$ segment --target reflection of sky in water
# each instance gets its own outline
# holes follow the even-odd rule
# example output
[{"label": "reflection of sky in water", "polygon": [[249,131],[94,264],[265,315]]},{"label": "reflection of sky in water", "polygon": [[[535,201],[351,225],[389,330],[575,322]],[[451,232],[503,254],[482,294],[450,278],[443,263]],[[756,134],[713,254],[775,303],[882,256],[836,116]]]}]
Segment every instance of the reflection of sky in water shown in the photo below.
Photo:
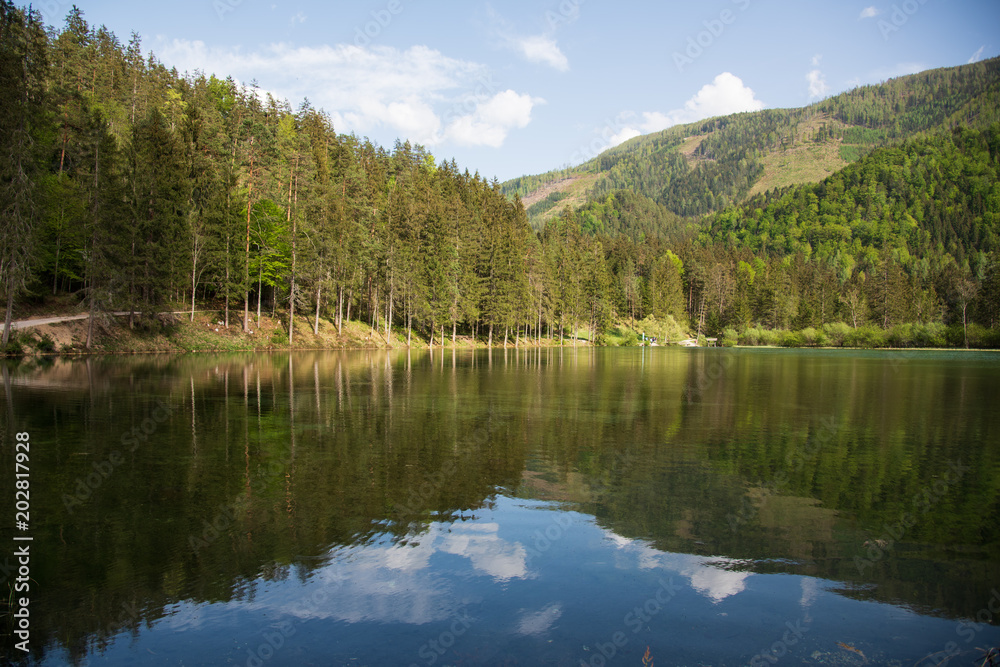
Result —
[{"label": "reflection of sky in water", "polygon": [[[430,642],[456,626],[456,619],[469,619],[468,635],[463,632],[460,650],[481,652],[468,664],[492,664],[490,660],[504,655],[553,660],[573,655],[589,661],[595,647],[619,631],[634,642],[636,663],[646,643],[678,653],[661,660],[714,661],[724,651],[726,664],[745,664],[758,652],[781,638],[788,627],[808,627],[804,641],[795,647],[800,658],[814,654],[834,660],[838,641],[849,640],[872,649],[882,642],[882,657],[894,656],[899,644],[889,645],[904,635],[912,653],[934,651],[954,635],[954,622],[926,617],[897,607],[853,600],[831,591],[831,582],[804,576],[758,574],[744,571],[740,560],[659,551],[644,540],[627,538],[598,525],[593,516],[560,510],[551,504],[499,497],[481,519],[431,524],[397,544],[385,533],[367,545],[332,548],[326,564],[308,573],[304,581],[293,570],[285,580],[253,582],[243,599],[221,604],[179,603],[137,638],[118,642],[95,662],[124,665],[144,652],[166,657],[180,634],[204,645],[204,665],[246,660],[248,651],[285,626],[288,646],[272,664],[298,664],[298,660],[343,663],[356,656],[376,664],[410,664]],[[668,602],[652,604],[664,581],[677,588]],[[640,624],[629,619],[640,606],[651,615]],[[982,633],[984,643],[998,633]]]},{"label": "reflection of sky in water", "polygon": [[619,567],[634,567],[644,570],[662,569],[684,577],[696,591],[714,602],[719,602],[744,590],[746,580],[752,573],[723,569],[725,565],[736,562],[729,559],[717,557],[712,558],[693,555],[662,552],[650,546],[645,541],[628,539],[604,529],[605,537],[614,544],[618,550],[628,556],[617,560]]},{"label": "reflection of sky in water", "polygon": [[[352,623],[365,622],[424,624],[447,619],[462,605],[480,601],[486,592],[481,586],[501,586],[511,581],[539,578],[537,561],[529,557],[536,529],[555,525],[550,506],[498,499],[498,511],[507,506],[513,513],[533,512],[528,533],[501,537],[501,525],[495,521],[443,523],[431,523],[424,532],[396,545],[386,539],[366,546],[337,549],[331,553],[331,562],[312,574],[306,583],[269,584],[265,594],[262,590],[250,606],[299,619],[326,619]],[[750,573],[729,570],[730,559],[660,552],[642,540],[629,539],[597,526],[592,517],[573,513],[573,522],[566,530],[601,541],[611,549],[615,570],[659,571],[663,575],[683,578],[696,592],[714,604],[743,591]],[[516,627],[518,634],[537,635],[546,632],[563,614],[563,603],[553,602],[541,608],[521,611]],[[550,556],[556,554],[562,534],[558,531]],[[470,585],[469,579],[482,578],[478,585]]]}]

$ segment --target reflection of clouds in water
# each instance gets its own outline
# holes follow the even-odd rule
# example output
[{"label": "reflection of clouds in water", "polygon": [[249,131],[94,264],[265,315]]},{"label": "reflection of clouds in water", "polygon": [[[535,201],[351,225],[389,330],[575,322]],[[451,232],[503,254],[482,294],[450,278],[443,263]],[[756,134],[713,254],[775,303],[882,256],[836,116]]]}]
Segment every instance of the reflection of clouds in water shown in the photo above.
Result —
[{"label": "reflection of clouds in water", "polygon": [[496,579],[503,580],[514,578],[523,578],[527,576],[526,553],[524,546],[519,543],[510,544],[498,537],[499,526],[495,523],[486,524],[454,525],[441,539],[441,551],[469,558],[474,568],[483,572]]},{"label": "reflection of clouds in water", "polygon": [[527,613],[522,616],[517,626],[517,633],[524,635],[538,635],[543,634],[549,631],[552,625],[562,614],[562,605],[558,603],[552,603],[541,610],[537,612]]},{"label": "reflection of clouds in water", "polygon": [[[681,574],[690,578],[691,584],[698,591],[709,598],[716,604],[724,599],[742,592],[745,588],[745,580],[750,576],[750,572],[739,572],[721,569],[716,565],[729,561],[726,559],[700,559],[701,562],[692,563],[680,570]],[[698,557],[688,557],[693,559]]]},{"label": "reflection of clouds in water", "polygon": [[800,600],[800,604],[803,608],[804,614],[804,622],[808,623],[812,621],[810,610],[817,597],[820,590],[819,583],[815,578],[803,577],[801,580],[802,596]]},{"label": "reflection of clouds in water", "polygon": [[498,536],[499,524],[435,524],[424,533],[414,537],[405,545],[388,543],[349,548],[334,552],[330,563],[316,572],[304,586],[284,585],[274,588],[271,595],[260,597],[254,606],[279,608],[280,613],[303,619],[330,619],[347,622],[372,622],[421,624],[448,619],[461,604],[431,567],[431,557],[438,552],[466,558],[474,570],[499,581],[527,577],[526,550],[520,543],[509,543]]},{"label": "reflection of clouds in water", "polygon": [[[617,548],[616,556],[625,553],[635,558],[635,566],[645,570],[663,568],[674,571],[687,578],[694,589],[716,603],[745,590],[746,580],[752,573],[727,570],[724,566],[735,561],[719,557],[710,558],[701,556],[661,552],[641,540],[631,540],[604,529],[605,539],[613,541]],[[619,563],[619,567],[628,568],[631,564]]]}]

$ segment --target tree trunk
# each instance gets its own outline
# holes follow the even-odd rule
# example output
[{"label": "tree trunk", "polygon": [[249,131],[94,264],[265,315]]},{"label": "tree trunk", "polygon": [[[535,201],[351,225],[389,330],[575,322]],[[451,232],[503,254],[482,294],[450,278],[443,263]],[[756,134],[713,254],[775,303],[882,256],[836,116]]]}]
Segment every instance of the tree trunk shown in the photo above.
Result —
[{"label": "tree trunk", "polygon": [[319,330],[320,311],[321,309],[320,305],[321,301],[321,285],[317,286],[316,303],[316,307],[314,329],[314,335],[318,336]]},{"label": "tree trunk", "polygon": [[342,334],[343,313],[344,291],[343,285],[340,285],[338,289],[338,299],[337,322],[338,335]]},{"label": "tree trunk", "polygon": [[[289,307],[289,343],[291,348],[293,342],[295,301],[296,273],[297,229],[297,216],[293,214],[292,208],[297,205],[297,180],[296,169],[298,165],[298,156],[296,156],[295,166],[293,167],[289,185],[289,203],[288,216],[292,223],[290,300]],[[296,186],[293,191],[293,181]]]},{"label": "tree trunk", "polygon": [[385,329],[386,329],[386,333],[385,337],[387,345],[391,347],[391,342],[390,338],[391,334],[391,325],[393,314],[393,300],[394,302],[393,285],[390,278],[390,289],[387,301],[387,313]]},{"label": "tree trunk", "polygon": [[196,283],[197,283],[196,269],[197,265],[197,259],[193,257],[192,274],[192,287],[191,304],[190,321],[193,322],[195,313]]},{"label": "tree trunk", "polygon": [[56,240],[56,246],[55,263],[53,285],[53,296],[57,295],[58,275],[58,271],[60,252],[60,240],[58,237]]},{"label": "tree trunk", "polygon": [[6,306],[5,321],[2,342],[5,347],[9,341],[11,328],[12,316],[13,296],[14,292],[13,285],[13,276],[9,281],[8,297]]},{"label": "tree trunk", "polygon": [[[963,302],[962,308],[963,314],[964,344],[966,349],[969,349],[968,333],[967,326],[967,320],[966,316],[967,310],[967,303]],[[9,312],[9,305],[8,307],[8,314]]]},{"label": "tree trunk", "polygon": [[249,180],[247,210],[246,227],[245,263],[244,280],[244,305],[243,332],[249,332],[249,261],[250,239],[250,230],[252,203],[253,180],[254,158],[253,149],[254,137],[250,136],[250,167],[248,175]]}]

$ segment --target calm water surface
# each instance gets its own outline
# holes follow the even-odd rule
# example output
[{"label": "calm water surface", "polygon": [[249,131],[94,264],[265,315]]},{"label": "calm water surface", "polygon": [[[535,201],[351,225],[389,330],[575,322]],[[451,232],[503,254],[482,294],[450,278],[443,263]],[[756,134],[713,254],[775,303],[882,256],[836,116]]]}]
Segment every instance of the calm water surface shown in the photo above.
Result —
[{"label": "calm water surface", "polygon": [[[46,665],[644,665],[701,665],[961,665],[980,664],[985,650],[1000,641],[1000,469],[1000,354],[983,353],[632,349],[463,352],[459,353],[307,353],[60,360],[3,368],[4,391],[0,403],[1,543],[13,545],[14,432],[31,433],[31,662]],[[3,619],[4,652],[16,660],[9,618]]]}]

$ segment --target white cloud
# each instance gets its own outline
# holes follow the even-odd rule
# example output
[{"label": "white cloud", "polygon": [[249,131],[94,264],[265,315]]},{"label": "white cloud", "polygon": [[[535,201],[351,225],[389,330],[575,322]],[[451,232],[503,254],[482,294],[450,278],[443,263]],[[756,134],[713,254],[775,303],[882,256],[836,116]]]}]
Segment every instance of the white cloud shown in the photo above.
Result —
[{"label": "white cloud", "polygon": [[981,60],[985,49],[985,45],[983,45],[972,55],[968,61],[968,64],[972,64]]},{"label": "white cloud", "polygon": [[530,123],[532,110],[535,105],[544,103],[544,100],[525,94],[519,94],[512,90],[506,90],[479,104],[475,112],[458,118],[451,122],[446,129],[442,138],[463,146],[486,146],[498,148],[503,144],[509,131],[516,128],[520,129],[525,127]]},{"label": "white cloud", "polygon": [[863,9],[858,19],[864,19],[873,18],[881,14],[881,11],[874,6],[870,6],[864,9]]},{"label": "white cloud", "polygon": [[561,72],[566,72],[570,68],[568,59],[559,47],[553,35],[558,25],[564,21],[574,21],[576,17],[573,11],[560,19],[548,17],[549,30],[541,34],[527,36],[518,34],[511,23],[507,21],[491,7],[487,8],[495,33],[500,39],[504,47],[514,51],[529,62],[547,65]]},{"label": "white cloud", "polygon": [[805,76],[808,83],[809,99],[815,99],[825,97],[829,91],[829,87],[822,72],[818,69],[813,69]]},{"label": "white cloud", "polygon": [[293,106],[308,96],[313,105],[329,112],[337,131],[364,135],[374,132],[395,133],[397,137],[432,147],[451,140],[462,145],[500,147],[511,130],[523,128],[529,124],[533,107],[545,101],[511,90],[501,90],[485,65],[449,57],[424,45],[401,50],[385,46],[338,45],[315,47],[299,47],[278,43],[253,51],[211,48],[199,41],[160,39],[154,49],[162,61],[183,71],[201,70],[241,81],[258,80],[261,87],[289,100]]},{"label": "white cloud", "polygon": [[569,63],[567,58],[558,46],[554,38],[548,35],[536,35],[510,39],[510,45],[530,62],[545,64],[550,66],[559,71],[564,72],[569,70]]},{"label": "white cloud", "polygon": [[621,131],[611,136],[608,141],[608,147],[614,147],[642,134],[640,131],[632,127],[624,127]]},{"label": "white cloud", "polygon": [[822,54],[818,54],[813,56],[811,63],[813,67],[817,67],[819,66],[822,59]]},{"label": "white cloud", "polygon": [[729,72],[722,72],[710,83],[703,86],[693,97],[686,101],[683,108],[666,112],[643,112],[641,122],[630,124],[623,122],[635,116],[629,113],[623,114],[603,132],[607,144],[600,150],[606,150],[641,134],[661,131],[675,125],[694,122],[712,117],[728,115],[741,112],[758,111],[764,108],[764,102],[756,98],[754,91],[743,83],[741,79]]},{"label": "white cloud", "polygon": [[292,25],[305,23],[307,19],[306,15],[300,11],[291,17],[290,22]]},{"label": "white cloud", "polygon": [[673,111],[666,115],[651,113],[644,114],[647,120],[647,126],[668,121],[670,125],[692,122],[715,116],[727,115],[740,112],[757,111],[764,108],[764,102],[757,99],[753,90],[744,84],[740,78],[728,72],[724,72],[715,77],[713,82],[702,87],[697,94],[686,102],[683,109]]}]

